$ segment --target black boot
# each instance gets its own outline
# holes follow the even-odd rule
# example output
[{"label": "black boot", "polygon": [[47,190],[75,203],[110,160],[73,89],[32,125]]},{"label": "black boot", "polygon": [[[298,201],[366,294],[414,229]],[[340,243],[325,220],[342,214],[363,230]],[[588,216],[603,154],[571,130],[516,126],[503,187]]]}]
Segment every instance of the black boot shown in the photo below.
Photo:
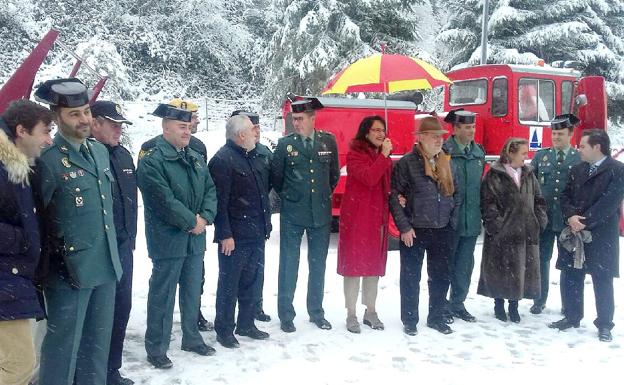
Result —
[{"label": "black boot", "polygon": [[504,299],[495,298],[495,303],[494,310],[495,314],[495,318],[496,318],[504,322],[508,321],[507,320],[507,315],[504,308]]},{"label": "black boot", "polygon": [[509,300],[508,310],[510,322],[519,323],[521,319],[519,314],[518,311],[518,301],[516,300]]}]

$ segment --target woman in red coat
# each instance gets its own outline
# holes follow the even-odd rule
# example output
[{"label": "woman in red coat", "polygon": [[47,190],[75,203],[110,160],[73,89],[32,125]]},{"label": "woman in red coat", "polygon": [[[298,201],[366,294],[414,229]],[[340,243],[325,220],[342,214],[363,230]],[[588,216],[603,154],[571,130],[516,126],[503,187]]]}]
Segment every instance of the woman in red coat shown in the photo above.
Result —
[{"label": "woman in red coat", "polygon": [[356,135],[351,143],[346,162],[347,174],[345,193],[342,200],[339,233],[338,258],[338,274],[344,276],[345,303],[347,310],[347,328],[350,332],[359,333],[361,328],[356,315],[356,305],[361,279],[362,283],[362,303],[367,307],[362,322],[374,329],[382,330],[384,326],[377,316],[375,305],[379,277],[385,275],[387,254],[389,209],[388,202],[392,162],[389,157],[392,150],[392,144],[386,137],[385,121],[380,116],[371,116],[363,119]]}]

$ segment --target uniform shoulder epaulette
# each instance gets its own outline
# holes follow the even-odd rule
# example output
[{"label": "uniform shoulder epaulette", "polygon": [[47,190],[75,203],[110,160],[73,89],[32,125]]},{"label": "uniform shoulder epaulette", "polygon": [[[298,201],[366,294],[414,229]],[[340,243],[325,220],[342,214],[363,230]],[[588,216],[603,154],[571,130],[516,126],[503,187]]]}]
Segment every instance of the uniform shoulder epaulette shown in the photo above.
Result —
[{"label": "uniform shoulder epaulette", "polygon": [[139,160],[147,156],[149,156],[154,152],[155,148],[156,147],[153,147],[146,150],[142,149],[141,149],[138,155],[138,158]]},{"label": "uniform shoulder epaulette", "polygon": [[331,136],[336,136],[332,133],[327,131],[322,130],[318,130],[318,132],[324,135]]},{"label": "uniform shoulder epaulette", "polygon": [[43,155],[52,150],[52,149],[57,147],[57,146],[53,144],[53,145],[48,146],[42,149],[41,154],[42,155]]}]

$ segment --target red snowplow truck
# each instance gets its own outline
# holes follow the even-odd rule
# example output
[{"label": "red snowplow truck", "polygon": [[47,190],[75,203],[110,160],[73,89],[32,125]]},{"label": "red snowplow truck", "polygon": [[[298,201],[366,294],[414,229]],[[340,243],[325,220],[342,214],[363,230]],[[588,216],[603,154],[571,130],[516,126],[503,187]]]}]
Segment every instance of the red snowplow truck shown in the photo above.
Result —
[{"label": "red snowplow truck", "polygon": [[[557,115],[570,112],[574,113],[582,120],[573,140],[578,145],[581,130],[591,128],[607,129],[607,103],[604,78],[595,76],[584,77],[577,69],[521,65],[484,65],[453,70],[446,74],[454,83],[444,88],[444,110],[463,108],[477,113],[475,140],[483,145],[489,158],[496,159],[506,139],[513,136],[527,138],[530,143],[531,154],[540,149],[551,145],[549,122]],[[338,218],[347,174],[345,164],[350,141],[355,135],[362,117],[373,115],[385,116],[385,107],[387,106],[388,135],[393,143],[393,159],[397,160],[412,149],[414,141],[415,121],[425,113],[418,111],[418,105],[412,101],[405,101],[369,99],[354,99],[335,97],[318,97],[325,107],[316,113],[316,128],[335,134],[337,140],[341,170],[341,178],[332,198],[333,215]],[[302,97],[292,97],[285,101],[282,107],[284,122],[284,134],[292,131],[290,102]],[[391,237],[398,238],[400,234],[391,220],[390,231]],[[571,66],[575,63],[562,63],[561,67]]]}]

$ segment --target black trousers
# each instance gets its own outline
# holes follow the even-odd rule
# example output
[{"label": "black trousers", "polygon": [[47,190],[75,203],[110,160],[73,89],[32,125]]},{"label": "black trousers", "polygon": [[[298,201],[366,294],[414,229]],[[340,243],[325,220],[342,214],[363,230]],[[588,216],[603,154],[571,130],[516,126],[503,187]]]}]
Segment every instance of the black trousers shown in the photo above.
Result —
[{"label": "black trousers", "polygon": [[449,226],[439,229],[415,229],[416,235],[413,246],[408,248],[402,241],[400,245],[400,259],[401,263],[400,272],[401,318],[403,324],[416,325],[420,319],[418,314],[421,272],[425,251],[427,255],[427,266],[429,297],[429,310],[427,321],[432,323],[441,322],[445,310],[446,296],[450,284],[449,271],[449,259],[454,251],[455,239],[455,230]]},{"label": "black trousers", "polygon": [[122,359],[123,345],[126,334],[126,330],[132,305],[132,288],[133,266],[133,257],[132,242],[129,240],[119,242],[118,247],[119,255],[123,271],[121,279],[117,284],[115,298],[114,315],[109,355],[108,366],[108,370],[109,374],[113,374],[121,368],[122,364]]},{"label": "black trousers", "polygon": [[[584,315],[584,282],[586,271],[579,269],[567,268],[562,270],[561,281],[563,294],[562,298],[565,317],[574,322],[580,321]],[[612,329],[614,325],[613,321],[614,311],[614,300],[613,277],[611,274],[603,273],[591,273],[594,290],[597,314],[597,317],[594,323],[596,327]]]},{"label": "black trousers", "polygon": [[[218,336],[227,336],[233,334],[235,326],[242,331],[254,327],[254,320],[261,288],[261,284],[259,271],[263,267],[260,263],[264,260],[265,244],[264,239],[254,244],[237,244],[235,249],[229,257],[219,251],[219,274],[216,299],[216,307],[215,330]],[[237,302],[238,304],[238,315],[236,325],[234,321]]]}]

